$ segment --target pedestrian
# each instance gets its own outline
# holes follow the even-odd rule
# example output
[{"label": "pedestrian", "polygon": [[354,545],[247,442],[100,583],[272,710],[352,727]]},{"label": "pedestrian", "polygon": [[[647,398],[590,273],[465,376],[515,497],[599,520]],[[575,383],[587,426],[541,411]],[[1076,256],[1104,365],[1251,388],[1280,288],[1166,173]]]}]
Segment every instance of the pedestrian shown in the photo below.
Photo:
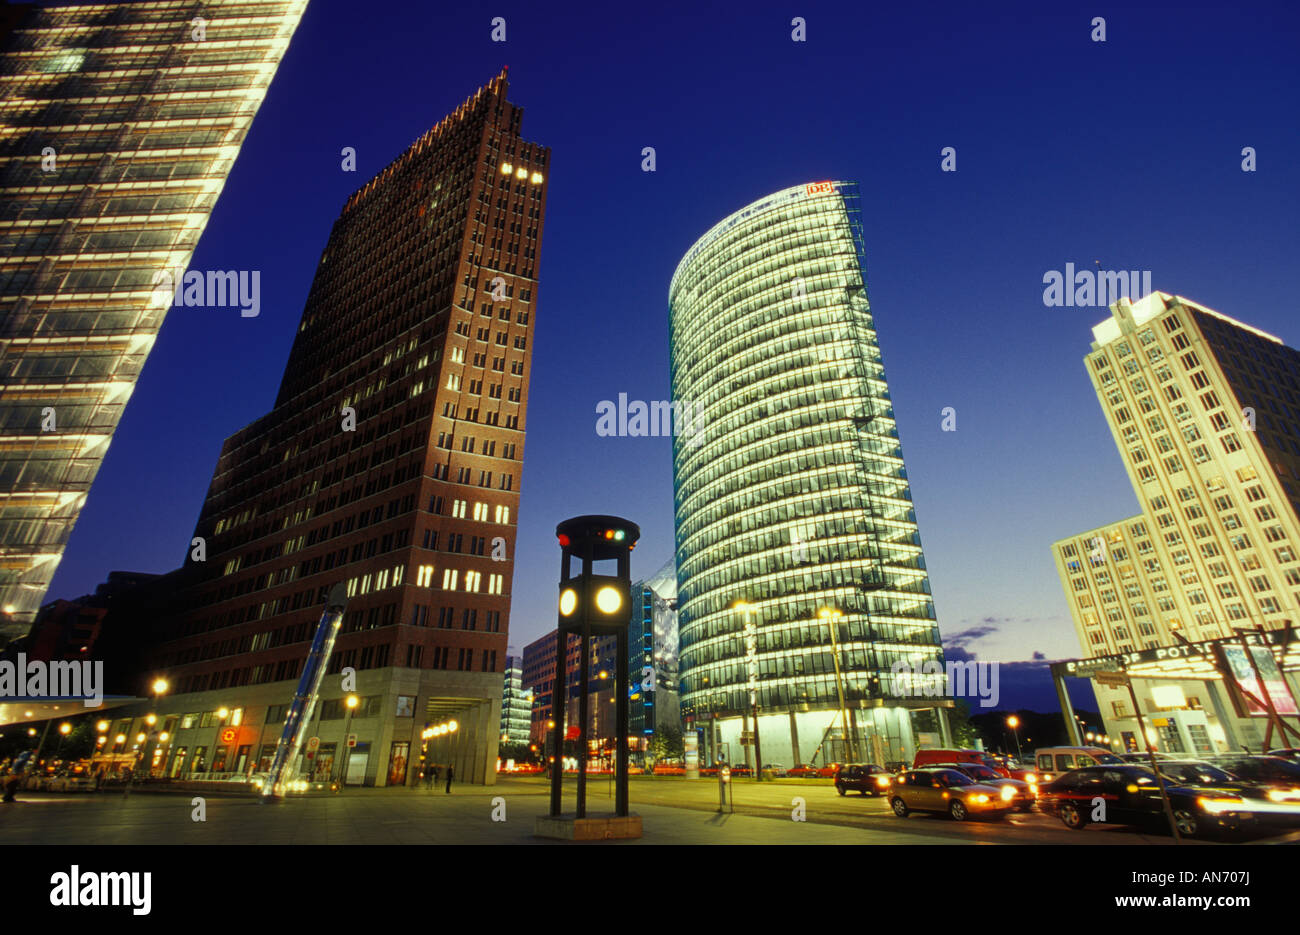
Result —
[{"label": "pedestrian", "polygon": [[434,783],[434,773],[432,764],[426,763],[423,773],[423,783],[426,789],[427,790],[431,790]]},{"label": "pedestrian", "polygon": [[454,770],[455,769],[450,763],[448,766],[446,782],[446,794],[450,794]]}]

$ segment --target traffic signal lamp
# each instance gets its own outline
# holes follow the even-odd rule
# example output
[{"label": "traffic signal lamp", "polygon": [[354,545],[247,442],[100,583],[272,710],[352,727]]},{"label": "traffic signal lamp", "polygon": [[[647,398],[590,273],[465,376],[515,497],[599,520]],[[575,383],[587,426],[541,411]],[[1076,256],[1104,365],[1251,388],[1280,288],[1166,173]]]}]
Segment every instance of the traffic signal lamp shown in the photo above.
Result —
[{"label": "traffic signal lamp", "polygon": [[584,617],[592,624],[625,624],[629,617],[631,602],[628,582],[618,576],[602,575],[587,575],[565,581],[561,584],[558,605],[561,623],[581,621]]}]

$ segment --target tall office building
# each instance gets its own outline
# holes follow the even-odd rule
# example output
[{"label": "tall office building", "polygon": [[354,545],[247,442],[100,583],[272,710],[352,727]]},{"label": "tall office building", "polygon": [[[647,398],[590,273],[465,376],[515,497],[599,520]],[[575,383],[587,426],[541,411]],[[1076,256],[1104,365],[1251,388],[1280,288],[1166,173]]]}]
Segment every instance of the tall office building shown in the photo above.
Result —
[{"label": "tall office building", "polygon": [[[616,640],[611,634],[593,636],[587,660],[589,697],[587,734],[593,757],[598,758],[602,749],[612,748],[615,735],[613,728],[614,677],[616,672]],[[525,646],[522,663],[522,686],[532,699],[530,734],[532,742],[540,748],[549,743],[549,734],[554,708],[554,690],[557,671],[557,640],[555,630]],[[578,732],[581,670],[582,663],[581,640],[571,633],[566,639],[565,664],[565,709],[566,741],[576,740]]]},{"label": "tall office building", "polygon": [[644,752],[646,742],[658,731],[681,729],[681,717],[678,678],[679,638],[677,612],[677,585],[674,561],[670,560],[649,579],[632,585],[634,601],[629,634],[629,670],[633,682],[630,700],[629,731],[634,739],[635,749]]},{"label": "tall office building", "polygon": [[19,636],[32,622],[170,303],[154,297],[158,272],[185,269],[306,5],[306,0],[210,0],[200,4],[161,2],[5,6],[0,15],[0,442],[0,636]]},{"label": "tall office building", "polygon": [[[508,101],[504,70],[347,200],[323,250],[273,411],[226,439],[194,532],[207,542],[206,561],[188,563],[192,585],[181,593],[152,665],[171,682],[170,710],[195,714],[239,706],[243,731],[203,762],[244,769],[268,761],[329,587],[346,581],[349,602],[319,705],[321,757],[343,739],[342,669],[355,668],[362,705],[350,722],[357,737],[346,768],[350,780],[383,785],[414,781],[410,765],[426,724],[458,723],[427,752],[434,762],[451,764],[462,781],[493,782],[499,731],[540,242],[549,150],[520,138],[521,109]],[[172,734],[172,761],[209,753],[211,732],[188,735],[183,727]]]},{"label": "tall office building", "polygon": [[927,573],[865,281],[864,250],[857,183],[835,181],[796,186],[766,197],[725,218],[693,245],[678,266],[669,288],[673,401],[693,414],[689,429],[673,438],[682,715],[696,724],[713,722],[704,733],[706,749],[716,735],[738,761],[740,732],[749,729],[752,690],[757,696],[763,760],[789,766],[819,753],[819,762],[850,755],[891,761],[905,759],[914,745],[910,709],[942,702],[891,695],[891,667],[897,659],[916,665],[943,659]]},{"label": "tall office building", "polygon": [[[1124,299],[1111,307],[1111,317],[1094,327],[1092,349],[1084,361],[1140,505],[1141,513],[1058,541],[1052,549],[1083,649],[1090,658],[1132,653],[1132,664],[1148,661],[1151,677],[1134,683],[1164,750],[1200,754],[1260,743],[1256,721],[1236,716],[1219,678],[1197,678],[1210,670],[1187,645],[1226,638],[1243,631],[1287,629],[1300,618],[1300,354],[1277,338],[1186,299],[1157,292],[1133,302]],[[1093,682],[1109,734],[1138,749],[1140,734],[1128,691]],[[1300,687],[1290,672],[1291,691]]]},{"label": "tall office building", "polygon": [[524,688],[522,682],[523,669],[521,656],[508,655],[505,660],[501,716],[500,739],[501,743],[528,743],[530,739],[532,693]]}]

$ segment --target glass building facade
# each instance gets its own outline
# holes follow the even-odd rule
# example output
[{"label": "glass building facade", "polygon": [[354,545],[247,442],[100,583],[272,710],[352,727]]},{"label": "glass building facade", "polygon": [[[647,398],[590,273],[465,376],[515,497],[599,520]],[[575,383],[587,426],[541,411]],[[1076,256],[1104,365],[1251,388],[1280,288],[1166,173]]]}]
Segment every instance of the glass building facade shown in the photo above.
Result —
[{"label": "glass building facade", "polygon": [[928,578],[864,276],[864,246],[857,184],[838,181],[797,186],[763,198],[720,222],[691,248],[674,273],[670,289],[671,380],[674,401],[695,413],[692,430],[673,437],[682,712],[689,722],[708,724],[703,743],[729,743],[733,761],[740,758],[738,743],[756,701],[765,763],[825,762],[855,754],[873,760],[904,760],[914,745],[909,708],[937,704],[887,696],[891,666],[899,659],[915,665],[943,659]]},{"label": "glass building facade", "polygon": [[158,272],[185,269],[303,11],[307,0],[212,0],[204,4],[156,2],[10,7],[0,11],[0,576],[1,625],[10,637],[26,630],[38,608],[170,303],[155,288]]}]

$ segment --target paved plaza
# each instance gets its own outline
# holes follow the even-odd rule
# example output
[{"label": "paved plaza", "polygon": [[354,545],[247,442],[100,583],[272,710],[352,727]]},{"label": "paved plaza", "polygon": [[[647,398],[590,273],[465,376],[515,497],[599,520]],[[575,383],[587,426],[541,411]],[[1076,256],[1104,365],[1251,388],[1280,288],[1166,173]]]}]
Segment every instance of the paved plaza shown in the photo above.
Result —
[{"label": "paved plaza", "polygon": [[[210,795],[205,798],[206,820],[196,821],[192,794],[147,792],[88,794],[20,793],[18,802],[0,805],[0,844],[485,844],[557,843],[533,836],[534,819],[547,813],[549,798],[545,779],[507,777],[494,786],[455,785],[452,791],[399,788],[352,788],[343,793],[293,797],[279,804],[263,805],[253,798],[236,795]],[[1095,827],[1076,833],[1041,813],[1012,815],[1001,821],[953,822],[942,816],[894,817],[884,799],[837,795],[829,784],[740,781],[731,787],[731,812],[719,814],[716,782],[634,777],[630,785],[631,809],[643,817],[644,837],[626,844],[1173,844],[1169,835],[1118,827]],[[589,815],[612,813],[609,782],[593,778],[588,787]],[[573,807],[572,782],[566,784],[566,810]],[[1268,839],[1279,843],[1298,835]]]}]

